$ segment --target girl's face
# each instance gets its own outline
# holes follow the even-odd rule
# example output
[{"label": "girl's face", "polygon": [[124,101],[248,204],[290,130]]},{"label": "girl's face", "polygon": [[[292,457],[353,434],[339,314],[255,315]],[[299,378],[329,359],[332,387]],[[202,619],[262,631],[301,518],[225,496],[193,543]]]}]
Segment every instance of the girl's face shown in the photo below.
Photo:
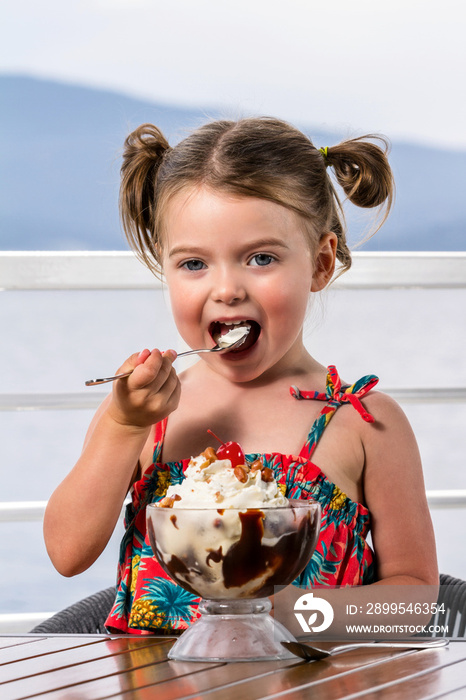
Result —
[{"label": "girl's face", "polygon": [[252,381],[268,372],[286,372],[298,368],[306,355],[302,340],[302,329],[311,290],[316,291],[328,281],[321,280],[321,273],[314,274],[316,254],[312,254],[300,220],[293,212],[275,203],[252,197],[236,197],[202,187],[178,193],[169,201],[164,222],[163,267],[169,290],[175,322],[181,335],[191,348],[214,347],[217,337],[231,329],[231,324],[250,325],[251,329],[245,342],[237,350],[223,354],[207,354],[200,356],[214,370],[234,382]]}]

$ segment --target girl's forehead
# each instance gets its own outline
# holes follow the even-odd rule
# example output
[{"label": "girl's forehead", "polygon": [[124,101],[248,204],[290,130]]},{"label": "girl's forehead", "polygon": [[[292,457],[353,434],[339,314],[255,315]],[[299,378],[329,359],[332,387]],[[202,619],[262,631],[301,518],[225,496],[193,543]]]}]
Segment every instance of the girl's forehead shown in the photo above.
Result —
[{"label": "girl's forehead", "polygon": [[303,221],[301,217],[290,209],[280,204],[266,199],[217,190],[204,186],[184,188],[172,196],[166,204],[163,219],[164,239],[184,232],[192,234],[198,229],[202,230],[206,227],[215,226],[222,230],[227,231],[233,227],[247,228],[265,228],[286,230],[303,227]]},{"label": "girl's forehead", "polygon": [[195,212],[199,209],[204,209],[203,213],[207,213],[206,209],[215,205],[231,206],[231,207],[244,205],[254,201],[260,201],[258,198],[237,194],[220,189],[215,189],[209,186],[203,185],[189,185],[180,190],[172,195],[167,202],[165,216],[177,216],[182,213],[187,209],[189,213]]},{"label": "girl's forehead", "polygon": [[305,257],[312,253],[309,235],[301,218],[294,212],[276,203],[263,199],[245,196],[236,196],[226,193],[199,188],[185,193],[179,193],[172,200],[166,212],[162,248],[163,266],[184,256],[219,258],[223,257],[239,259],[254,252],[267,252],[281,256],[287,251],[294,251]]}]

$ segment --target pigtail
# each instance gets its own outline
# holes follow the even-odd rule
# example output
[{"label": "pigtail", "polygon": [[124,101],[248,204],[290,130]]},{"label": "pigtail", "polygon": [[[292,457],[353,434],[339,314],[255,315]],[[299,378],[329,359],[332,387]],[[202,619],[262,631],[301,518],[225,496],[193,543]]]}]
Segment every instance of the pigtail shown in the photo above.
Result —
[{"label": "pigtail", "polygon": [[[394,180],[387,156],[389,144],[383,137],[371,135],[347,140],[335,146],[327,148],[323,154],[326,165],[332,167],[337,181],[350,201],[357,206],[367,208],[379,206],[385,203],[386,212],[385,219],[392,204],[394,189]],[[366,139],[381,141],[383,148]]]},{"label": "pigtail", "polygon": [[[347,140],[333,147],[327,147],[319,149],[326,167],[332,167],[336,180],[341,187],[348,200],[357,206],[364,208],[382,207],[380,220],[364,240],[371,237],[378,231],[385,221],[390,211],[394,194],[394,180],[387,156],[389,145],[387,140],[380,136],[370,135]],[[351,267],[352,257],[346,240],[344,212],[335,189],[331,183],[331,189],[336,206],[333,211],[330,229],[336,233],[338,239],[336,255],[341,265],[340,274]],[[383,148],[368,140],[368,138],[383,143]]]},{"label": "pigtail", "polygon": [[158,237],[155,230],[156,184],[160,167],[166,154],[171,150],[167,141],[161,131],[155,126],[151,124],[143,124],[130,134],[125,140],[121,173],[120,198],[120,216],[124,232],[130,245],[149,268],[154,269],[154,260],[159,263],[159,254]]}]

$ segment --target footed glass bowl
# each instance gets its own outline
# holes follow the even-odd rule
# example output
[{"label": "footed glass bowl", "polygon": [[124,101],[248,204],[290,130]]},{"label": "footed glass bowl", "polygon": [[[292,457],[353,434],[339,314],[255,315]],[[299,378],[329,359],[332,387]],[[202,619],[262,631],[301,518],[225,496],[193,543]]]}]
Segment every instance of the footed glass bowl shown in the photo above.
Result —
[{"label": "footed glass bowl", "polygon": [[169,653],[170,658],[179,660],[242,661],[291,658],[291,654],[280,645],[281,640],[294,640],[293,636],[270,616],[271,603],[267,596],[273,595],[275,586],[287,586],[298,576],[310,560],[316,544],[320,527],[320,505],[314,501],[290,500],[288,506],[240,509],[174,508],[157,507],[154,503],[147,507],[147,521],[149,537],[154,554],[164,569],[176,583],[202,599],[199,608],[201,617],[182,634]]}]

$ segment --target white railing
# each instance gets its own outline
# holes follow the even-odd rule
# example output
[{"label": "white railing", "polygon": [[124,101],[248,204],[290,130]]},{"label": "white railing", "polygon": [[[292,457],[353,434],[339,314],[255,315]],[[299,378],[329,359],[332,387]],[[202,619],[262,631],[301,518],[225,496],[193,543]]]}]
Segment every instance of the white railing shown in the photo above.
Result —
[{"label": "white railing", "polygon": [[[102,252],[0,252],[0,290],[48,290],[71,289],[87,290],[120,289],[159,289],[161,284],[146,268],[142,266],[132,253],[120,251]],[[384,289],[400,287],[445,288],[466,288],[466,252],[392,252],[370,253],[353,253],[353,265],[351,270],[336,280],[334,287],[340,289]]]},{"label": "white railing", "polygon": [[[20,522],[43,521],[45,510],[47,505],[47,501],[20,501],[18,502],[12,501],[10,502],[0,502],[0,522]],[[125,501],[120,515],[123,516],[125,509],[127,501]]]},{"label": "white railing", "polygon": [[[69,290],[160,289],[162,285],[130,252],[0,252],[0,290]],[[403,253],[399,252],[367,253],[354,253],[352,269],[334,282],[335,289],[443,288],[466,288],[466,252],[441,253],[437,252]],[[83,393],[0,394],[0,410],[12,411],[93,409],[99,405],[105,394],[81,392]],[[448,388],[433,389],[409,388],[386,390],[400,402],[466,402],[466,387]],[[42,521],[46,501],[0,503],[0,522]],[[0,615],[0,632],[17,632],[26,631],[52,613],[27,613],[23,614]],[[436,490],[426,493],[431,508],[466,508],[466,490]]]}]

